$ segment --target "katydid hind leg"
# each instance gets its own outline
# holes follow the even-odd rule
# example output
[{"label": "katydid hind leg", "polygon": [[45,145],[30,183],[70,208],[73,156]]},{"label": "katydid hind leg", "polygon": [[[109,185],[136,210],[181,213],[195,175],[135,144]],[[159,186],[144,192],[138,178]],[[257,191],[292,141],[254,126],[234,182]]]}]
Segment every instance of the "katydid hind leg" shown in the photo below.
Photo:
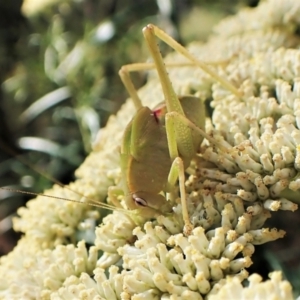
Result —
[{"label": "katydid hind leg", "polygon": [[[185,114],[179,99],[175,92],[168,74],[156,40],[155,26],[149,25],[143,29],[143,33],[147,43],[150,52],[155,63],[156,67],[160,80],[166,103],[167,112],[176,112],[180,115],[185,116]],[[179,123],[175,123],[176,131],[175,130],[176,137],[176,141],[180,148],[182,157],[185,161],[189,161],[194,155],[195,151],[194,150],[192,133],[189,127],[183,126]],[[171,155],[172,160],[175,159]]]},{"label": "katydid hind leg", "polygon": [[[203,135],[199,134],[199,132],[195,132],[189,125],[187,122],[191,122],[203,132],[205,125],[205,113],[204,104],[201,99],[193,96],[183,96],[179,98],[185,113],[185,117],[176,112],[172,112],[175,114],[166,113],[165,118],[165,123],[167,135],[168,144],[170,156],[172,161],[179,155],[184,162],[185,169],[189,166],[191,161],[195,156],[203,139]],[[176,132],[178,128],[183,129],[182,132],[186,132],[189,134],[186,136],[181,136]],[[171,116],[177,116],[179,115],[182,116],[178,119]],[[191,139],[191,143],[185,141],[188,139]],[[186,123],[181,120],[188,120]],[[187,147],[190,147],[187,152]]]},{"label": "katydid hind leg", "polygon": [[201,128],[199,127],[190,120],[182,115],[175,112],[171,112],[166,114],[166,122],[171,122],[170,120],[174,120],[172,122],[174,122],[181,123],[188,127],[197,134],[202,137],[201,140],[203,140],[203,138],[207,139],[211,144],[215,146],[220,150],[225,153],[230,153],[232,150],[232,148],[225,147],[221,142],[212,137],[208,134]]},{"label": "katydid hind leg", "polygon": [[157,44],[154,26],[148,25],[143,29],[143,33],[148,46],[148,48],[155,63],[157,72],[159,76],[163,92],[165,99],[168,112],[175,111],[179,113],[184,114],[183,110],[180,104],[178,97],[175,92],[169,77],[159,48]]},{"label": "katydid hind leg", "polygon": [[153,24],[148,24],[143,30],[143,32],[150,32],[161,40],[167,44],[177,52],[181,54],[200,68],[218,82],[226,89],[239,98],[243,96],[241,92],[229,81],[225,78],[221,76],[215,71],[211,68],[210,68],[208,64],[200,60],[193,56],[190,52],[162,30]]}]

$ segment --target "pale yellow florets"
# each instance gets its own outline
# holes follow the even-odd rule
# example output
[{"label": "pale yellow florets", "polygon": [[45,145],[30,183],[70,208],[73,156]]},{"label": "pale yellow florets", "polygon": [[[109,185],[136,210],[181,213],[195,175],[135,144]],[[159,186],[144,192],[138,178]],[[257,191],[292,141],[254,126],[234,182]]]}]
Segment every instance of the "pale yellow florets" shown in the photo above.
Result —
[{"label": "pale yellow florets", "polygon": [[245,288],[237,278],[228,278],[222,281],[218,285],[216,285],[214,290],[208,298],[208,300],[231,299],[238,299],[242,300],[247,299],[255,299],[259,300],[268,299],[280,300],[283,299],[290,300],[294,299],[293,297],[291,285],[287,281],[283,281],[282,277],[280,272],[274,272],[269,275],[270,279],[262,283],[262,278],[256,274],[249,276],[248,280],[248,286]]},{"label": "pale yellow florets", "polygon": [[119,269],[113,266],[108,269],[109,276],[107,276],[105,270],[100,268],[95,268],[94,272],[94,279],[91,278],[89,274],[83,272],[79,277],[73,276],[68,277],[65,281],[63,286],[58,291],[51,294],[51,300],[58,300],[81,299],[89,299],[98,300],[105,299],[114,300],[121,299],[120,296],[122,292],[123,282],[123,275],[118,273]]},{"label": "pale yellow florets", "polygon": [[59,289],[68,277],[73,276],[79,276],[84,272],[91,275],[96,266],[98,252],[95,247],[91,247],[88,252],[83,241],[78,243],[77,247],[71,244],[66,246],[59,245],[53,250],[48,249],[44,250],[40,250],[38,244],[29,238],[23,238],[11,254],[0,259],[1,265],[0,272],[1,276],[0,295],[0,299],[49,299],[51,293]]},{"label": "pale yellow florets", "polygon": [[182,233],[172,234],[163,227],[149,222],[145,224],[144,231],[137,227],[134,232],[138,239],[133,246],[127,245],[120,247],[118,251],[123,259],[123,267],[128,271],[123,271],[124,281],[124,290],[135,299],[145,299],[150,293],[159,297],[179,297],[183,295],[193,297],[192,299],[202,299],[200,295],[207,295],[218,281],[227,276],[237,277],[239,282],[248,277],[244,269],[252,265],[251,256],[253,252],[252,244],[260,244],[283,236],[283,232],[264,230],[250,230],[250,221],[247,226],[241,226],[245,221],[240,219],[236,226],[225,220],[231,213],[234,221],[234,215],[226,205],[223,212],[223,222],[229,225],[216,228],[205,233],[204,227],[197,227],[189,237],[184,237]]},{"label": "pale yellow florets", "polygon": [[120,260],[121,256],[117,252],[118,248],[134,241],[134,237],[133,230],[137,225],[129,216],[125,214],[120,212],[114,211],[113,213],[104,218],[102,224],[97,228],[95,232],[96,236],[95,243],[96,248],[104,252],[97,264],[99,267],[105,268],[114,264]]},{"label": "pale yellow florets", "polygon": [[[19,208],[18,213],[21,218],[14,218],[14,230],[26,233],[26,236],[39,244],[40,249],[52,248],[53,246],[68,243],[71,241],[76,241],[76,236],[79,224],[89,218],[94,219],[94,220],[99,218],[99,213],[91,208],[93,207],[83,205],[79,205],[75,202],[71,202],[39,196],[34,200],[29,201],[26,208]],[[76,193],[76,184],[72,184],[67,187],[54,186],[52,190],[46,191],[45,193],[50,196],[58,197],[80,201],[83,198],[80,194]]]},{"label": "pale yellow florets", "polygon": [[260,5],[255,9],[243,9],[234,16],[227,18],[222,21],[215,27],[214,32],[224,36],[230,36],[251,31],[263,30],[278,27],[293,32],[298,24],[300,23],[300,4],[298,1],[290,0],[268,0],[266,1],[261,1]]}]

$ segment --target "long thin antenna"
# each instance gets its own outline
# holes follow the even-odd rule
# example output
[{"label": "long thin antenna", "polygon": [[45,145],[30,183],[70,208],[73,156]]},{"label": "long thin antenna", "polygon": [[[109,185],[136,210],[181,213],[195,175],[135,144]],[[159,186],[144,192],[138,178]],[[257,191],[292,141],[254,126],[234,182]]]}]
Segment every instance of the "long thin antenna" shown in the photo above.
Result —
[{"label": "long thin antenna", "polygon": [[87,202],[82,202],[77,200],[71,199],[66,198],[57,196],[49,195],[41,193],[37,193],[26,191],[19,190],[17,189],[13,189],[5,187],[0,187],[0,189],[12,192],[15,192],[29,195],[46,197],[56,199],[72,202],[76,203],[85,204],[99,208],[103,208],[105,209],[114,211],[115,210],[120,211],[127,214],[131,213],[128,210],[113,206],[110,205],[105,203],[98,203],[94,201],[86,203]]},{"label": "long thin antenna", "polygon": [[[39,169],[35,167],[30,164],[13,150],[12,149],[8,147],[0,141],[0,148],[1,148],[6,152],[17,159],[22,163],[34,171],[47,179],[52,182],[55,183],[61,187],[79,196],[88,200],[88,202],[81,202],[77,201],[79,203],[84,203],[88,205],[89,203],[93,203],[92,207],[93,206],[96,206],[101,207],[99,202],[96,201],[87,197],[83,194],[77,191],[73,190],[69,187],[65,185],[60,182],[55,178],[47,174]],[[69,199],[56,197],[55,196],[45,195],[44,194],[25,191],[9,189],[10,188],[0,188],[3,189],[19,192],[20,193],[32,195],[37,196],[43,196],[55,198],[63,200],[67,200]],[[107,209],[113,210],[114,207],[107,204],[106,204],[105,205],[107,205]],[[104,203],[101,203],[102,206],[104,209]],[[73,202],[77,202],[75,200],[69,201]]]}]

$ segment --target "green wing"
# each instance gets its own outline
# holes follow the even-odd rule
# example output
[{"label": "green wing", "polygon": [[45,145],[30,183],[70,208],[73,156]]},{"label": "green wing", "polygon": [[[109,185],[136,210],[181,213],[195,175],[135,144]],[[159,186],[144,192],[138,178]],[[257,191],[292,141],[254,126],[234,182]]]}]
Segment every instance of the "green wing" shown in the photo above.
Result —
[{"label": "green wing", "polygon": [[132,121],[126,129],[123,142],[123,153],[128,154],[128,156],[123,158],[128,160],[124,164],[123,169],[126,173],[126,180],[130,194],[139,191],[158,193],[165,189],[171,165],[165,128],[162,124],[159,123],[154,113],[147,107],[142,107],[136,114]]}]

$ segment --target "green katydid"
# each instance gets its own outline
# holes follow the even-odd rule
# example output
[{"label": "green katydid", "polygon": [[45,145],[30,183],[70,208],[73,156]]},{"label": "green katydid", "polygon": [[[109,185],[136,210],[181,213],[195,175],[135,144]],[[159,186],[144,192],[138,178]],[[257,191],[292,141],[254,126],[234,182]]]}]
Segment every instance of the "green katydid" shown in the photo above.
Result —
[{"label": "green katydid", "polygon": [[184,232],[189,235],[193,227],[189,218],[185,193],[185,170],[195,156],[204,137],[221,147],[215,140],[207,135],[203,130],[205,123],[205,111],[204,104],[199,98],[192,96],[185,96],[178,98],[173,88],[157,45],[155,35],[164,41],[195,64],[203,69],[236,95],[241,96],[238,90],[229,82],[210,69],[207,65],[193,57],[188,51],[156,26],[150,24],[143,29],[144,36],[155,64],[161,83],[165,99],[165,106],[152,110],[141,105],[141,101],[130,79],[129,72],[143,69],[143,64],[126,65],[122,68],[119,73],[123,82],[135,104],[137,112],[125,130],[121,152],[121,165],[124,184],[125,201],[128,209],[137,209],[141,215],[153,217],[166,211],[170,210],[170,204],[161,193],[171,193],[178,177],[183,216],[185,225]]}]

